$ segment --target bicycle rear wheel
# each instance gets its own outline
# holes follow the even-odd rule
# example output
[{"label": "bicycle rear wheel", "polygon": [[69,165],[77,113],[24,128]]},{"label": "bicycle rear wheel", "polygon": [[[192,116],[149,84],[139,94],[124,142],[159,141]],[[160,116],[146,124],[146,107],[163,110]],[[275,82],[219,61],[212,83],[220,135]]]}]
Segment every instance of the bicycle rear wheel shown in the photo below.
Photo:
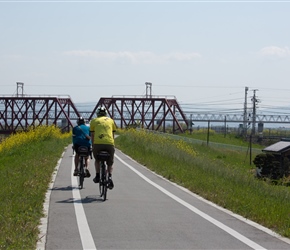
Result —
[{"label": "bicycle rear wheel", "polygon": [[102,184],[102,175],[103,171],[102,166],[102,162],[100,162],[100,173],[99,188],[100,195],[102,198],[103,193]]},{"label": "bicycle rear wheel", "polygon": [[85,177],[84,166],[83,157],[80,158],[80,164],[79,162],[80,166],[78,179],[79,181],[78,180],[79,188],[81,189],[83,188],[84,178]]},{"label": "bicycle rear wheel", "polygon": [[106,166],[104,162],[101,162],[100,171],[100,181],[99,186],[100,192],[100,196],[103,197],[103,201],[105,201],[107,197],[107,179]]},{"label": "bicycle rear wheel", "polygon": [[106,178],[104,178],[102,186],[102,194],[103,200],[104,202],[107,198],[107,182]]},{"label": "bicycle rear wheel", "polygon": [[[101,177],[99,183],[99,189],[100,195],[102,198],[103,194],[102,181]],[[100,174],[100,176],[101,176],[101,175]]]},{"label": "bicycle rear wheel", "polygon": [[105,176],[103,186],[103,200],[104,202],[107,198],[107,185],[106,174]]}]

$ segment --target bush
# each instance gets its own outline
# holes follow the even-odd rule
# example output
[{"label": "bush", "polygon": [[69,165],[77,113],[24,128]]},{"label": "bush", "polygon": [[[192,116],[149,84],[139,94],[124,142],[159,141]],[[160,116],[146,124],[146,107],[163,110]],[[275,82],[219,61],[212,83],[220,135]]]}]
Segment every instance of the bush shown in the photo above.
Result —
[{"label": "bush", "polygon": [[284,162],[280,163],[280,157],[269,153],[263,153],[256,156],[253,162],[255,165],[257,170],[255,175],[259,178],[269,178],[273,180],[278,180],[282,178],[290,176],[289,175],[289,160],[287,157],[283,157],[283,161]]}]

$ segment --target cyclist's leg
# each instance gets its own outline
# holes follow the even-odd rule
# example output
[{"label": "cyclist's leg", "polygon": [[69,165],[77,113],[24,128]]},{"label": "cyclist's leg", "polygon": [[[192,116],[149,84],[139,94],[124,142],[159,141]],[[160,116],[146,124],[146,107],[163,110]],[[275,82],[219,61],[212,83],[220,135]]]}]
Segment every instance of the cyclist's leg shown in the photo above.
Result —
[{"label": "cyclist's leg", "polygon": [[95,158],[95,162],[94,162],[96,174],[94,179],[92,180],[96,183],[99,183],[100,177],[100,165],[98,160],[96,159]]},{"label": "cyclist's leg", "polygon": [[114,159],[115,147],[112,145],[106,145],[106,150],[110,155],[110,157],[108,161],[107,162],[108,167],[108,171],[110,175],[113,173],[113,167]]},{"label": "cyclist's leg", "polygon": [[74,163],[75,167],[74,172],[74,176],[77,176],[78,174],[79,159],[78,148],[79,150],[79,145],[75,144],[74,146],[75,154]]},{"label": "cyclist's leg", "polygon": [[89,166],[89,161],[90,163],[89,157],[86,157],[85,160],[85,166],[88,170]]},{"label": "cyclist's leg", "polygon": [[79,159],[79,154],[77,153],[76,152],[74,161],[75,169],[76,171],[78,169]]},{"label": "cyclist's leg", "polygon": [[93,155],[95,160],[94,163],[96,174],[95,178],[92,180],[96,183],[99,183],[100,177],[100,166],[98,158],[97,160],[97,155],[100,150],[99,147],[100,149],[99,145],[95,144],[94,143],[93,150]]},{"label": "cyclist's leg", "polygon": [[86,157],[85,160],[85,177],[88,178],[91,176],[89,169],[89,157]]},{"label": "cyclist's leg", "polygon": [[115,147],[112,145],[107,145],[107,149],[105,149],[109,152],[110,156],[109,160],[107,161],[108,169],[108,179],[109,183],[108,185],[109,189],[113,189],[114,186],[112,178],[113,168],[114,159]]},{"label": "cyclist's leg", "polygon": [[[89,169],[89,164],[90,160],[88,155],[86,158],[85,156],[85,173],[87,178],[89,178],[91,175]],[[90,151],[90,147],[88,147],[89,152]]]}]

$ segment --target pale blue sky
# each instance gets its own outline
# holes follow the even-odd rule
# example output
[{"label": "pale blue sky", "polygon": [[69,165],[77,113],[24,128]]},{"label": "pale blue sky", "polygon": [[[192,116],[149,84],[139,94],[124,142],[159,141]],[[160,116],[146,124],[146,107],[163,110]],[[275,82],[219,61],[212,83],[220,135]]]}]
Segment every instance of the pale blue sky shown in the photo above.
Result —
[{"label": "pale blue sky", "polygon": [[109,97],[115,95],[135,96],[145,95],[145,82],[152,82],[152,95],[163,96],[175,96],[180,104],[193,104],[208,110],[215,108],[243,110],[245,87],[249,87],[248,102],[253,94],[253,89],[257,89],[260,110],[267,107],[290,106],[290,1],[70,1],[0,1],[0,79],[1,95],[11,95],[16,93],[16,82],[23,82],[25,95],[69,95],[75,103],[97,102],[100,97]]}]

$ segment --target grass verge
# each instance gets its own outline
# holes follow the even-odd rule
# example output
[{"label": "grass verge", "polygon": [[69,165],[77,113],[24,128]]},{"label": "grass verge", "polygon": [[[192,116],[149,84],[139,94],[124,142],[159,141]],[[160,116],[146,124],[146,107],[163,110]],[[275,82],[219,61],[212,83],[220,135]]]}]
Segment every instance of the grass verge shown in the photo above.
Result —
[{"label": "grass verge", "polygon": [[283,236],[290,238],[290,192],[289,187],[281,186],[274,186],[254,178],[254,167],[245,161],[245,155],[230,149],[222,149],[212,148],[205,145],[192,144],[183,141],[170,138],[163,135],[148,133],[144,131],[128,130],[120,135],[116,140],[116,147],[150,169],[170,180],[175,182],[183,186],[205,198],[219,205],[269,228]]},{"label": "grass verge", "polygon": [[40,220],[43,215],[43,204],[45,196],[52,174],[59,159],[64,149],[71,141],[71,136],[67,135],[61,134],[59,130],[53,127],[43,127],[33,130],[26,133],[22,133],[11,136],[0,144],[0,181],[1,185],[0,194],[1,199],[0,208],[0,249],[35,249],[39,232],[38,227]]}]

